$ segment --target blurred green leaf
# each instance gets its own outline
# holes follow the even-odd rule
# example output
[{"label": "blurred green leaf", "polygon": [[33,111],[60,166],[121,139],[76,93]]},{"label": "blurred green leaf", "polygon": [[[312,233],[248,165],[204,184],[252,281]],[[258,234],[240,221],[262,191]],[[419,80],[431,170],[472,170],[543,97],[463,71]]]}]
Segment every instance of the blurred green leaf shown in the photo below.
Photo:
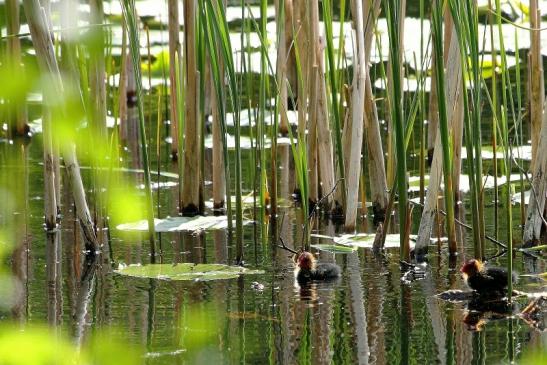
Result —
[{"label": "blurred green leaf", "polygon": [[65,340],[48,329],[36,327],[28,327],[22,330],[18,328],[10,326],[5,326],[0,332],[0,362],[4,365],[49,365],[53,364],[58,365],[70,365],[86,363],[83,359],[83,355],[79,354],[75,347]]}]

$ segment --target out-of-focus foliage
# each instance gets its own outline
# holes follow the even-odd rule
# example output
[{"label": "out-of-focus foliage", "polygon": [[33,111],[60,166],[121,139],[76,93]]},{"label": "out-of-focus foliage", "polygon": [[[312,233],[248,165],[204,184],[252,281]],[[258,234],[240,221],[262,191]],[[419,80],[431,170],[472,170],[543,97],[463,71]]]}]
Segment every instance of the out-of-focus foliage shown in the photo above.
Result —
[{"label": "out-of-focus foliage", "polygon": [[519,362],[519,364],[524,365],[536,365],[547,364],[547,351],[543,348],[539,348],[541,349],[536,349],[525,353],[522,358]]},{"label": "out-of-focus foliage", "polygon": [[11,326],[5,326],[0,333],[0,362],[4,365],[47,365],[51,364],[62,365],[94,364],[109,365],[130,365],[140,363],[142,356],[138,349],[118,339],[114,333],[107,331],[97,332],[83,348],[79,349],[62,335],[53,329],[42,327],[27,327],[23,329]]},{"label": "out-of-focus foliage", "polygon": [[9,365],[47,365],[51,364],[64,365],[83,364],[85,363],[83,354],[79,354],[75,347],[66,340],[61,338],[48,329],[37,327],[22,329],[10,326],[3,328],[0,334],[0,357],[2,364]]}]

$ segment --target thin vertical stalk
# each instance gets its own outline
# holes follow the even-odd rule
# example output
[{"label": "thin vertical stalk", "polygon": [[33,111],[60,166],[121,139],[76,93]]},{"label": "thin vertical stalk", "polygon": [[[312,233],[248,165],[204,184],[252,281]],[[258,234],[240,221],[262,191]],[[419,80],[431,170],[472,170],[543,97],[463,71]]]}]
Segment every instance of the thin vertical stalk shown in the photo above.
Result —
[{"label": "thin vertical stalk", "polygon": [[401,79],[401,69],[398,61],[401,56],[401,45],[400,34],[398,26],[403,19],[400,19],[401,11],[401,0],[390,1],[384,0],[384,6],[387,20],[390,45],[389,49],[390,57],[390,67],[392,78],[392,87],[389,93],[389,100],[391,120],[394,124],[397,161],[397,181],[399,197],[398,205],[400,228],[400,257],[407,257],[408,255],[405,249],[405,223],[407,215],[407,204],[408,200],[406,168],[406,155],[404,126],[403,103]]},{"label": "thin vertical stalk", "polygon": [[347,156],[346,177],[347,181],[346,184],[345,229],[352,230],[355,228],[357,215],[357,208],[359,185],[359,177],[361,161],[361,155],[363,132],[364,105],[365,97],[366,69],[364,29],[362,1],[356,0],[352,3],[353,19],[353,24],[356,34],[356,49],[357,53],[355,58],[351,102],[351,125],[347,130],[349,134],[348,138],[349,144],[349,152]]},{"label": "thin vertical stalk", "polygon": [[123,0],[121,2],[123,13],[127,28],[129,39],[129,45],[135,79],[137,87],[136,92],[137,105],[139,118],[139,136],[143,161],[146,203],[148,227],[151,255],[151,260],[155,261],[155,232],[154,221],[153,200],[151,186],[150,167],[149,162],[143,105],[142,92],[142,80],[140,64],[140,45],[138,33],[138,27],[136,21],[136,13],[134,0]]},{"label": "thin vertical stalk", "polygon": [[439,113],[439,129],[442,145],[442,150],[443,170],[445,189],[445,207],[447,214],[447,230],[450,253],[455,255],[456,251],[456,243],[454,213],[453,177],[452,154],[449,139],[449,130],[446,100],[445,95],[445,88],[444,67],[442,38],[442,13],[443,1],[436,1],[432,14],[432,22],[433,42],[435,45],[436,69],[436,80],[438,89]]},{"label": "thin vertical stalk", "polygon": [[[23,71],[21,67],[21,44],[18,35],[20,31],[20,27],[19,0],[6,0],[5,5],[6,18],[7,44],[6,50],[7,56],[6,58],[9,66],[13,68],[14,74]],[[11,131],[12,132],[19,136],[24,136],[27,123],[27,110],[24,102],[13,100],[8,101],[10,107],[9,109],[10,115],[9,115]]]},{"label": "thin vertical stalk", "polygon": [[[223,211],[225,206],[226,192],[226,183],[224,163],[223,157],[224,153],[224,146],[222,131],[222,125],[225,115],[221,116],[220,113],[225,113],[225,98],[223,93],[218,96],[216,92],[212,92],[211,99],[212,115],[213,119],[212,123],[213,143],[212,153],[213,155],[213,206],[215,210]],[[222,90],[224,89],[224,63],[221,56],[217,54],[216,59]],[[222,7],[226,7],[226,0],[217,0],[222,2]],[[212,67],[210,58],[214,56],[209,51],[209,63]],[[212,87],[216,87],[213,79],[212,81]]]},{"label": "thin vertical stalk", "polygon": [[[340,90],[337,77],[337,69],[334,57],[333,32],[332,27],[332,7],[331,0],[324,0],[322,3],[325,28],[327,64],[328,68],[328,80],[330,85],[331,107],[334,123],[333,125],[335,138],[336,158],[338,165],[338,171],[341,179],[342,205],[346,207],[346,197],[347,185],[345,179],[345,170],[343,154],[342,133],[341,135],[342,126],[340,112],[341,107],[340,96]],[[345,8],[345,0],[341,0],[340,5],[341,17],[343,17],[343,12]],[[345,38],[340,36],[340,43]],[[341,33],[343,26],[343,22],[341,22]],[[340,45],[339,49],[343,49]]]},{"label": "thin vertical stalk", "polygon": [[169,99],[170,125],[172,141],[171,150],[172,158],[177,159],[178,149],[179,106],[177,102],[177,71],[178,65],[176,61],[181,59],[181,47],[179,37],[180,22],[179,21],[179,0],[168,0],[168,27],[169,39],[168,43],[169,49],[169,70],[170,92]]},{"label": "thin vertical stalk", "polygon": [[200,76],[198,75],[196,41],[196,0],[184,0],[184,34],[185,40],[184,44],[185,50],[184,54],[186,70],[185,74],[186,78],[185,105],[185,143],[183,163],[184,165],[184,183],[181,189],[181,193],[179,205],[180,212],[184,215],[196,215],[201,213],[200,208],[199,189],[200,191],[200,148],[199,144],[200,136],[200,121],[198,117],[199,98],[198,91]]},{"label": "thin vertical stalk", "polygon": [[500,0],[496,0],[496,4],[497,26],[499,39],[501,59],[501,83],[502,87],[501,92],[502,96],[501,117],[501,134],[504,145],[504,149],[506,181],[506,187],[505,202],[507,225],[507,241],[508,257],[507,261],[508,279],[508,292],[507,297],[509,302],[512,303],[512,273],[513,265],[512,260],[513,256],[512,231],[512,213],[511,190],[510,175],[511,177],[511,149],[509,143],[509,132],[507,110],[508,101],[507,94],[507,89],[510,88],[510,83],[507,77],[507,60],[504,43],[503,36],[501,18],[501,11]]}]

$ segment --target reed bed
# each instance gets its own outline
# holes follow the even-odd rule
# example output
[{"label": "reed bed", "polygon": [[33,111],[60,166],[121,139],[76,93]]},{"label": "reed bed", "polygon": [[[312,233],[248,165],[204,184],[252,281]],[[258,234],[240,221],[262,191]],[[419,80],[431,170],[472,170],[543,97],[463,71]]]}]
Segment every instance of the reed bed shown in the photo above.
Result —
[{"label": "reed bed", "polygon": [[[226,214],[230,234],[234,220],[238,263],[243,260],[244,191],[254,193],[253,217],[267,234],[268,218],[278,220],[281,203],[293,197],[279,195],[280,180],[278,154],[288,136],[294,171],[296,203],[305,218],[312,212],[344,224],[345,231],[360,232],[367,218],[384,225],[382,232],[400,232],[401,259],[410,260],[409,235],[418,233],[415,258],[425,258],[435,227],[444,226],[437,236],[447,236],[449,254],[458,254],[457,230],[462,204],[470,213],[474,257],[486,259],[487,236],[498,232],[497,213],[492,232],[485,221],[486,177],[494,179],[493,195],[496,213],[500,189],[506,216],[505,246],[513,252],[513,241],[522,241],[513,227],[512,191],[524,193],[528,184],[527,173],[532,172],[532,192],[526,218],[524,200],[520,199],[524,244],[540,243],[545,203],[544,155],[544,97],[537,1],[532,1],[529,11],[530,27],[504,19],[499,0],[483,13],[474,0],[437,0],[429,5],[420,0],[415,46],[405,32],[406,1],[314,1],[276,0],[274,24],[269,24],[270,5],[264,0],[256,7],[241,0],[241,25],[229,20],[226,2],[219,0],[184,0],[184,19],[179,19],[180,1],[169,1],[164,33],[169,43],[164,60],[150,54],[150,29],[137,14],[135,0],[122,0],[124,42],[120,58],[113,56],[102,2],[92,1],[90,26],[95,28],[95,43],[78,47],[65,43],[58,57],[71,81],[62,81],[82,95],[82,107],[92,127],[89,138],[101,141],[97,152],[78,149],[80,155],[95,155],[93,166],[97,178],[91,193],[95,209],[94,230],[108,225],[109,205],[112,176],[102,180],[100,171],[112,166],[126,144],[144,171],[144,202],[153,258],[155,241],[150,150],[155,142],[158,177],[165,167],[159,145],[165,137],[171,137],[170,155],[177,160],[179,214],[189,215],[211,214],[204,206],[211,194],[215,214]],[[46,226],[53,230],[57,224],[55,182],[55,142],[47,112],[43,117],[46,214]],[[21,63],[18,36],[7,37],[6,55],[15,69]],[[23,107],[14,102],[11,133],[20,134],[25,122]],[[530,57],[519,57],[517,29],[530,32]],[[206,139],[212,133],[212,195],[206,185],[208,173]],[[43,21],[40,3],[28,0],[24,5],[29,19]],[[516,153],[527,139],[526,123],[531,124],[531,161]],[[154,62],[164,62],[161,72],[169,87],[152,85]],[[48,53],[54,44],[43,46],[36,26],[30,29],[37,53]],[[299,244],[306,248],[314,225],[304,218],[304,239]],[[493,162],[483,163],[484,141],[492,142]],[[50,55],[40,72],[55,73],[56,58]],[[510,55],[506,48],[507,27],[513,27],[515,41]],[[148,34],[148,56],[141,56],[141,32]],[[107,115],[120,116],[121,125],[106,129]],[[116,71],[119,75],[118,89],[105,81]],[[78,192],[82,217],[86,217],[85,196]],[[414,179],[419,178],[419,194],[408,188]],[[521,69],[529,71],[528,84],[522,86]],[[19,33],[19,24],[11,21],[7,32]],[[493,70],[486,72],[486,57],[492,57]],[[6,9],[15,16],[17,12],[10,0]],[[148,91],[143,88],[143,69],[148,80]],[[410,214],[411,206],[421,206],[421,212]],[[167,113],[170,127],[161,128]],[[520,181],[511,181],[514,172],[520,173]],[[470,187],[462,187],[464,173]],[[250,138],[249,152],[242,144]],[[493,122],[486,129],[485,116]],[[365,207],[369,196],[373,209]],[[525,113],[524,105],[530,105],[530,114]],[[68,22],[63,27],[78,27]],[[213,121],[209,132],[208,117]]]}]

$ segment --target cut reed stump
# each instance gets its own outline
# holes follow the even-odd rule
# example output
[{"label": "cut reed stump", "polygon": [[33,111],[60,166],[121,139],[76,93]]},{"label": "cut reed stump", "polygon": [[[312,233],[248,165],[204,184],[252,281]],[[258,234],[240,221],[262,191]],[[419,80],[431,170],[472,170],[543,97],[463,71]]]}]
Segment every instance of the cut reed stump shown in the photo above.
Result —
[{"label": "cut reed stump", "polygon": [[[42,73],[50,77],[52,87],[58,95],[63,95],[63,86],[61,77],[54,51],[52,40],[50,36],[49,28],[44,9],[37,0],[24,0],[23,4],[34,47],[36,52],[39,66]],[[86,239],[86,249],[94,252],[97,248],[97,240],[93,224],[87,203],[75,150],[75,146],[73,142],[64,143],[63,152],[64,161],[76,208],[76,213],[81,225],[83,233]]]},{"label": "cut reed stump", "polygon": [[190,216],[200,214],[200,165],[199,165],[201,150],[199,145],[200,137],[200,121],[198,117],[198,99],[199,77],[197,66],[195,36],[196,38],[196,0],[184,0],[184,37],[186,69],[185,118],[185,139],[184,158],[179,160],[183,163],[184,174],[183,175],[184,183],[181,189],[179,205],[180,212],[184,215]]},{"label": "cut reed stump", "polygon": [[538,5],[538,0],[530,0],[530,35],[529,72],[530,117],[531,123],[532,157],[531,166],[533,171],[538,156],[539,140],[542,126],[543,106],[545,97],[544,88],[544,82],[543,65],[541,51],[541,32],[539,28],[541,27],[541,14]]},{"label": "cut reed stump", "polygon": [[345,224],[345,230],[354,230],[356,223],[357,215],[359,184],[359,174],[361,170],[361,153],[363,134],[363,126],[366,74],[365,45],[364,37],[363,14],[362,1],[358,0],[352,1],[353,24],[356,34],[356,49],[357,51],[354,66],[354,77],[352,86],[351,107],[352,113],[348,121],[351,125],[348,129],[349,148],[346,167],[346,187],[347,191],[346,195]]},{"label": "cut reed stump", "polygon": [[170,131],[172,140],[171,149],[171,154],[173,159],[177,159],[179,140],[179,106],[177,102],[178,91],[177,88],[177,69],[179,68],[178,64],[182,58],[181,57],[181,48],[179,36],[180,29],[179,14],[179,0],[168,0],[168,21],[169,43],[169,60],[170,102]]}]

